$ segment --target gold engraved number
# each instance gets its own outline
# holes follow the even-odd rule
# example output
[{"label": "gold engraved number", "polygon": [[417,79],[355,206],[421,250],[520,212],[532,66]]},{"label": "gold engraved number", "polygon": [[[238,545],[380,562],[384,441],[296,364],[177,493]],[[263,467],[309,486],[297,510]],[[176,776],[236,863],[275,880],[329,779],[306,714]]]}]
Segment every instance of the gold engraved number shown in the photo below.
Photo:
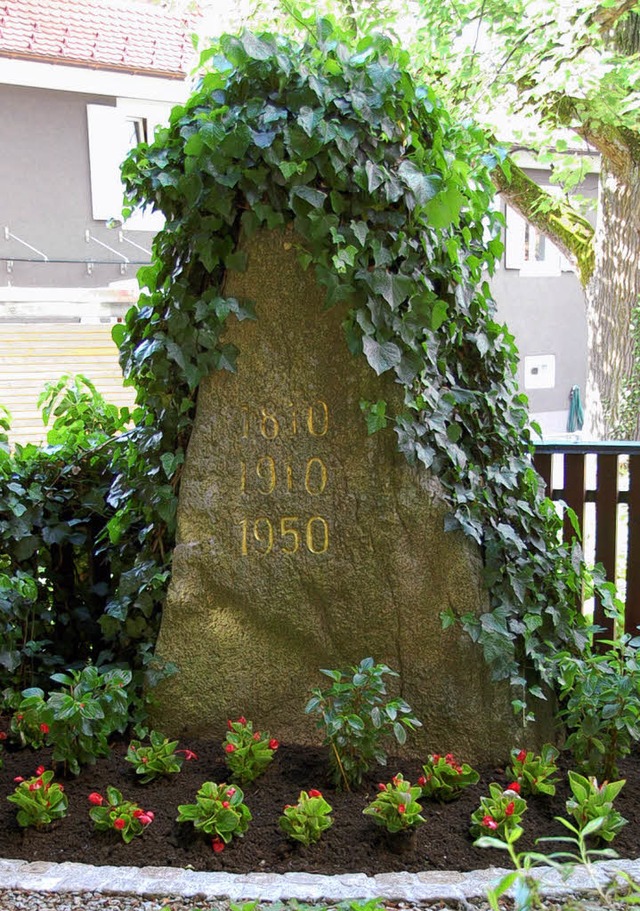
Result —
[{"label": "gold engraved number", "polygon": [[260,411],[260,433],[265,439],[272,440],[278,436],[280,427],[277,417],[271,412],[262,407]]},{"label": "gold engraved number", "polygon": [[[329,542],[329,536],[328,525],[325,519],[319,516],[314,516],[309,519],[306,529],[306,542],[309,552],[313,554],[323,554],[328,550]],[[316,530],[314,532],[314,526],[316,526]]]},{"label": "gold engraved number", "polygon": [[274,530],[271,522],[267,517],[262,517],[255,520],[253,528],[253,535],[258,545],[257,550],[261,555],[265,555],[271,552],[273,548],[274,538]]},{"label": "gold engraved number", "polygon": [[327,433],[329,424],[329,414],[327,405],[323,400],[319,400],[312,405],[308,407],[307,416],[307,425],[310,435],[315,436],[323,436]]},{"label": "gold engraved number", "polygon": [[313,457],[307,463],[305,474],[305,489],[308,494],[315,496],[322,494],[325,489],[327,481],[327,470],[321,458]]},{"label": "gold engraved number", "polygon": [[258,491],[265,495],[269,495],[274,491],[276,484],[276,472],[274,458],[267,456],[258,460],[256,467],[256,473],[258,477],[263,483],[264,488]]},{"label": "gold engraved number", "polygon": [[283,539],[290,538],[290,544],[289,548],[282,544],[282,552],[286,554],[293,554],[298,551],[300,544],[300,536],[297,527],[293,527],[294,523],[297,525],[298,521],[298,517],[290,516],[285,516],[280,519],[280,537]]},{"label": "gold engraved number", "polygon": [[[241,528],[241,556],[248,556],[251,537],[254,541],[252,548],[259,556],[264,556],[274,551],[274,525],[268,517],[260,517],[253,521],[242,519],[239,524]],[[317,555],[326,553],[329,547],[329,530],[327,521],[322,516],[313,516],[307,521],[304,533],[304,542],[309,553]],[[300,518],[296,516],[282,516],[279,525],[280,552],[289,555],[294,554],[300,550],[301,542],[301,533],[299,527]]]}]

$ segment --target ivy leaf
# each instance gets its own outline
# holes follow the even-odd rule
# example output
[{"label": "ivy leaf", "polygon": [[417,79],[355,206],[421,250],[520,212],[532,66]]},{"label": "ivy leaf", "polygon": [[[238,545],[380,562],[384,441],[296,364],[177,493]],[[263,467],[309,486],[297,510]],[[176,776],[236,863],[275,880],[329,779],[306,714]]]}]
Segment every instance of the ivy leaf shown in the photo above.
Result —
[{"label": "ivy leaf", "polygon": [[373,368],[378,376],[398,365],[402,355],[400,348],[394,342],[386,342],[381,344],[369,336],[365,336],[362,340],[363,350],[369,364]]},{"label": "ivy leaf", "polygon": [[292,190],[292,194],[304,200],[315,208],[322,208],[327,197],[326,193],[320,190],[310,187],[302,185],[303,186],[295,186]]},{"label": "ivy leaf", "polygon": [[427,175],[411,161],[403,160],[398,168],[398,173],[413,195],[417,204],[424,205],[438,193],[442,185],[442,178],[435,174]]}]

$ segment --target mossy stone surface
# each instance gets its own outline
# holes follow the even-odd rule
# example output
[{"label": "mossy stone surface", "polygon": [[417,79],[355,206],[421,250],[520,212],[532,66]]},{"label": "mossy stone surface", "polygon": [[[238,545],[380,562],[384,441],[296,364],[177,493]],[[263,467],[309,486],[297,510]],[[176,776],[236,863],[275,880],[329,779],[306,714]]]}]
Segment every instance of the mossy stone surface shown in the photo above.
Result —
[{"label": "mossy stone surface", "polygon": [[154,721],[165,733],[223,737],[227,718],[244,715],[282,741],[314,742],[320,739],[313,720],[303,714],[310,688],[326,681],[318,669],[350,666],[368,655],[400,672],[393,692],[401,692],[425,726],[409,746],[416,750],[455,751],[470,761],[503,760],[512,744],[513,726],[508,687],[491,684],[481,651],[460,629],[442,631],[439,613],[449,607],[458,615],[487,609],[479,550],[459,532],[444,532],[445,507],[437,479],[409,466],[397,449],[393,426],[368,437],[360,400],[400,402],[401,390],[388,376],[377,377],[363,357],[350,354],[341,327],[345,309],[323,309],[323,291],[297,261],[293,234],[267,231],[247,241],[248,271],[227,275],[225,294],[255,299],[258,321],[230,319],[226,339],[239,347],[238,373],[217,372],[202,384],[180,492],[178,539],[173,558],[173,573],[158,644],[158,654],[178,664],[179,673],[160,687]]}]

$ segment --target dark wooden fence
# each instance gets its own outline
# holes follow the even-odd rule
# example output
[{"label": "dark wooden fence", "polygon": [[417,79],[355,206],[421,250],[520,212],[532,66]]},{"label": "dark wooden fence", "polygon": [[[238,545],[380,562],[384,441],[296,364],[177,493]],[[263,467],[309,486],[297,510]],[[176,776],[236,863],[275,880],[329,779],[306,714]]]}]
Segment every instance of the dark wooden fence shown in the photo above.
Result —
[{"label": "dark wooden fence", "polygon": [[[579,443],[540,443],[535,446],[534,465],[547,484],[547,494],[551,499],[564,501],[577,515],[581,528],[585,530],[585,506],[589,503],[595,504],[595,561],[601,563],[609,580],[616,581],[616,567],[622,543],[619,538],[624,523],[620,518],[620,506],[625,503],[628,510],[628,533],[626,551],[625,631],[635,633],[640,625],[640,443],[623,442]],[[612,620],[604,615],[602,605],[596,601],[593,621],[605,629],[605,639],[613,634]],[[588,469],[588,456],[595,456],[595,473]],[[570,537],[573,529],[565,517],[565,536]],[[559,476],[563,480],[554,488],[554,478]]]}]

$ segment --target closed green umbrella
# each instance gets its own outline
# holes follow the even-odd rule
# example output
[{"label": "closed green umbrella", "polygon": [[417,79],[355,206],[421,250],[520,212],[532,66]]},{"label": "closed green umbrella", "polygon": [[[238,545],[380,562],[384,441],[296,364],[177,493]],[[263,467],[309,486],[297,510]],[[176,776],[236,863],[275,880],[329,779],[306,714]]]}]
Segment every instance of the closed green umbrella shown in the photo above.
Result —
[{"label": "closed green umbrella", "polygon": [[570,401],[567,425],[567,432],[574,432],[582,429],[584,421],[584,415],[581,400],[579,385],[574,385],[570,391]]}]

